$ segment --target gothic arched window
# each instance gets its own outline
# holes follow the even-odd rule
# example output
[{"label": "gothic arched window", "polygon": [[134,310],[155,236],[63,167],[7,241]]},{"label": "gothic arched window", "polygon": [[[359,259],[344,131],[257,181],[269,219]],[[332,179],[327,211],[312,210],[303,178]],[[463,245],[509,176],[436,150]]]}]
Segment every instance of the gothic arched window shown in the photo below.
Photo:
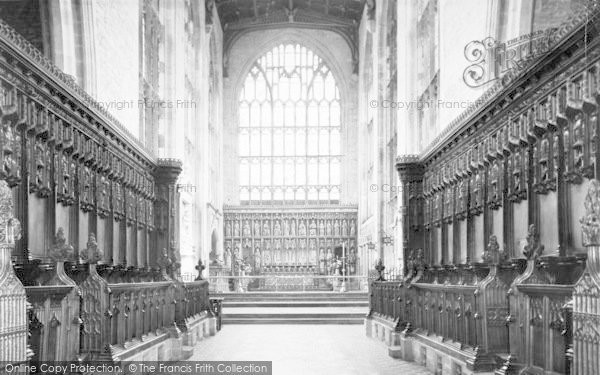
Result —
[{"label": "gothic arched window", "polygon": [[339,91],[331,70],[323,60],[309,49],[298,44],[280,44],[254,62],[243,84],[239,99],[239,156],[240,200],[242,204],[338,204],[340,197],[341,159],[340,135],[341,125],[341,107]]}]

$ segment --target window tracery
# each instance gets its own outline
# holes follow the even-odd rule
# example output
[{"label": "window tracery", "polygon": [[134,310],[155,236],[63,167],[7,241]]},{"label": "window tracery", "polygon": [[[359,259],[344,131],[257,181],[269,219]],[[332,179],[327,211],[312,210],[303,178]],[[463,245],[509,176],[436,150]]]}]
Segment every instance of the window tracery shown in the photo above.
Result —
[{"label": "window tracery", "polygon": [[325,62],[311,50],[298,44],[289,43],[276,46],[253,63],[243,85],[239,99],[239,128],[240,200],[242,204],[337,204],[340,198],[341,144],[341,103],[339,91],[333,74]]}]

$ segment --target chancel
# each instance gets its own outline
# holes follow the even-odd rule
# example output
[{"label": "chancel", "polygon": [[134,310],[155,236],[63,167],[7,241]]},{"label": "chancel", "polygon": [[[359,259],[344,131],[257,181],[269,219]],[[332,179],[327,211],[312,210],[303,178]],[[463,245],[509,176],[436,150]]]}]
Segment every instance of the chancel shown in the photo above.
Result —
[{"label": "chancel", "polygon": [[0,373],[152,373],[156,372],[289,374],[600,375],[600,1],[584,0],[0,0]]}]

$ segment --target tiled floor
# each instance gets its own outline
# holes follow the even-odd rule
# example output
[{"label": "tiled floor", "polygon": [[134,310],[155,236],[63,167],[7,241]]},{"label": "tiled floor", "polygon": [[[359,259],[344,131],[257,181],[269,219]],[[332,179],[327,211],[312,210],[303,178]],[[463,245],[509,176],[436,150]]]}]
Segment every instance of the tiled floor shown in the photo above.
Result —
[{"label": "tiled floor", "polygon": [[224,325],[216,336],[201,341],[195,349],[195,355],[189,360],[233,361],[254,360],[273,361],[273,375],[392,375],[430,375],[425,368],[412,363],[394,359],[388,356],[386,347],[381,343],[365,336],[364,327],[360,325],[345,326],[341,325]]}]

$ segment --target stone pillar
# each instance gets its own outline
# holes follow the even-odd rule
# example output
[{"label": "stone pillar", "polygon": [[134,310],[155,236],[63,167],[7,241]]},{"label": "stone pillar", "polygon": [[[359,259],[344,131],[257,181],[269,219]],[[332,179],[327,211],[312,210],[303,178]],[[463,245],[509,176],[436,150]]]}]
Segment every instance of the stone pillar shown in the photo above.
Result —
[{"label": "stone pillar", "polygon": [[16,241],[20,236],[20,223],[13,215],[12,191],[3,179],[0,183],[0,317],[1,321],[0,332],[0,363],[0,372],[3,372],[3,367],[8,363],[19,363],[27,361],[27,334],[28,336],[26,297],[25,289],[14,273],[11,257]]},{"label": "stone pillar", "polygon": [[577,283],[573,295],[573,345],[572,352],[573,362],[571,373],[575,375],[583,375],[600,374],[600,181],[592,180],[585,201],[586,215],[581,219],[583,236],[583,243],[586,247],[588,257],[585,271]]},{"label": "stone pillar", "polygon": [[396,160],[396,168],[399,174],[400,184],[402,186],[400,211],[401,209],[402,233],[402,240],[401,244],[402,258],[402,265],[403,273],[407,260],[407,254],[415,250],[423,248],[422,219],[422,203],[424,166],[421,164],[417,155],[399,155]]},{"label": "stone pillar", "polygon": [[176,159],[159,159],[157,168],[155,172],[155,179],[157,191],[155,204],[156,226],[154,247],[151,250],[152,253],[150,258],[153,266],[157,266],[157,261],[160,255],[166,250],[168,254],[175,254],[179,262],[179,194],[177,184],[178,177],[182,170],[182,164],[180,160]]}]

